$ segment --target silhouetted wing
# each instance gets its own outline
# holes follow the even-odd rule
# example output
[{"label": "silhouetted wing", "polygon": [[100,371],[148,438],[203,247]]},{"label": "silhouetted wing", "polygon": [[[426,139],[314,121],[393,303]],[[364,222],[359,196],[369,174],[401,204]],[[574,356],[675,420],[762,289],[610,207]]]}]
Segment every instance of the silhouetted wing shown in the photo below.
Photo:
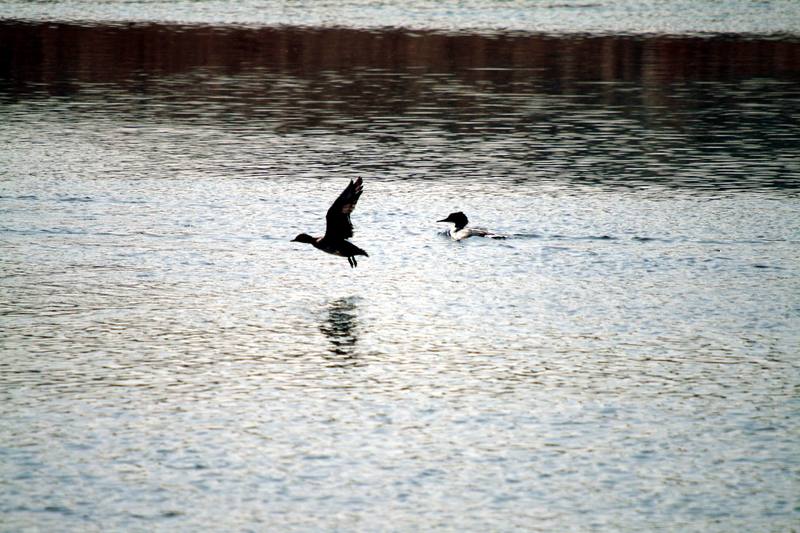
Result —
[{"label": "silhouetted wing", "polygon": [[353,236],[353,228],[350,218],[350,214],[354,209],[361,194],[363,189],[362,184],[362,180],[359,176],[355,181],[351,181],[349,184],[334,202],[327,212],[326,218],[327,226],[325,236],[326,238],[347,239]]}]

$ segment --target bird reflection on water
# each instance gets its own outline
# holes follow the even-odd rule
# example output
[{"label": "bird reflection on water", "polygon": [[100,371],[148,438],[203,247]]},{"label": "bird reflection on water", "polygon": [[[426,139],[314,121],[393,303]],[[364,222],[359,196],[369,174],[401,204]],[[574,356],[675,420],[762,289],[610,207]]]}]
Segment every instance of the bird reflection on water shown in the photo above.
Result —
[{"label": "bird reflection on water", "polygon": [[327,338],[330,344],[329,351],[324,357],[330,360],[333,366],[346,367],[359,365],[354,351],[358,340],[358,324],[356,312],[356,296],[336,299],[327,304],[327,315],[318,328]]}]

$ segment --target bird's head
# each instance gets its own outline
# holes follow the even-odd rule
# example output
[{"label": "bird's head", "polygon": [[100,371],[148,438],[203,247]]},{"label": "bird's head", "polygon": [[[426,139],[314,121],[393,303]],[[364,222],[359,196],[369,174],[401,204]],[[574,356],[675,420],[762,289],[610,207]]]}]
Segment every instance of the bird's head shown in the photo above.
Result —
[{"label": "bird's head", "polygon": [[307,234],[303,233],[302,233],[298,235],[290,242],[297,242],[313,244],[316,240],[315,238]]},{"label": "bird's head", "polygon": [[450,214],[449,214],[447,218],[437,221],[438,222],[447,222],[454,223],[457,228],[462,228],[466,226],[468,222],[466,215],[462,212],[455,212]]}]

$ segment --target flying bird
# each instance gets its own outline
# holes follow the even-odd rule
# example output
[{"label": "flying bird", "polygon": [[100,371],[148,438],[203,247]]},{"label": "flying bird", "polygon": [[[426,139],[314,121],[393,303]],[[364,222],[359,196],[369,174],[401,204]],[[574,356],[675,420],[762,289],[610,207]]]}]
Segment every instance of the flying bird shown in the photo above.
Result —
[{"label": "flying bird", "polygon": [[448,215],[448,217],[436,222],[448,222],[453,223],[455,227],[447,231],[447,235],[452,239],[457,241],[474,236],[485,237],[497,239],[505,239],[506,235],[495,233],[485,229],[479,228],[468,228],[467,225],[469,221],[466,215],[462,212],[455,212]]},{"label": "flying bird", "polygon": [[362,180],[359,176],[355,181],[351,180],[349,184],[334,202],[329,209],[326,216],[326,230],[323,237],[313,237],[305,233],[300,234],[291,241],[311,244],[316,248],[330,254],[346,257],[352,269],[357,266],[356,255],[368,256],[367,252],[347,240],[353,236],[353,228],[350,218],[350,214],[354,209],[363,190]]}]

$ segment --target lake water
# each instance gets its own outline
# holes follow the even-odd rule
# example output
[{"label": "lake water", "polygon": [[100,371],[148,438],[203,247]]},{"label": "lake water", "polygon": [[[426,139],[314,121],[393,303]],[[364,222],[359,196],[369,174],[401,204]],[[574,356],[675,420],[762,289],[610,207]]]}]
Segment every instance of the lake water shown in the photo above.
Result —
[{"label": "lake water", "polygon": [[[291,3],[147,2],[2,2],[0,10],[0,531],[427,531],[793,531],[800,521],[800,57],[799,4],[788,2],[640,3],[459,2],[447,11],[437,3]],[[364,192],[352,217],[355,243],[370,253],[352,270],[344,260],[289,241],[299,232],[322,233],[327,206],[356,175],[364,177]],[[436,221],[457,210],[509,239],[450,242]]]}]

